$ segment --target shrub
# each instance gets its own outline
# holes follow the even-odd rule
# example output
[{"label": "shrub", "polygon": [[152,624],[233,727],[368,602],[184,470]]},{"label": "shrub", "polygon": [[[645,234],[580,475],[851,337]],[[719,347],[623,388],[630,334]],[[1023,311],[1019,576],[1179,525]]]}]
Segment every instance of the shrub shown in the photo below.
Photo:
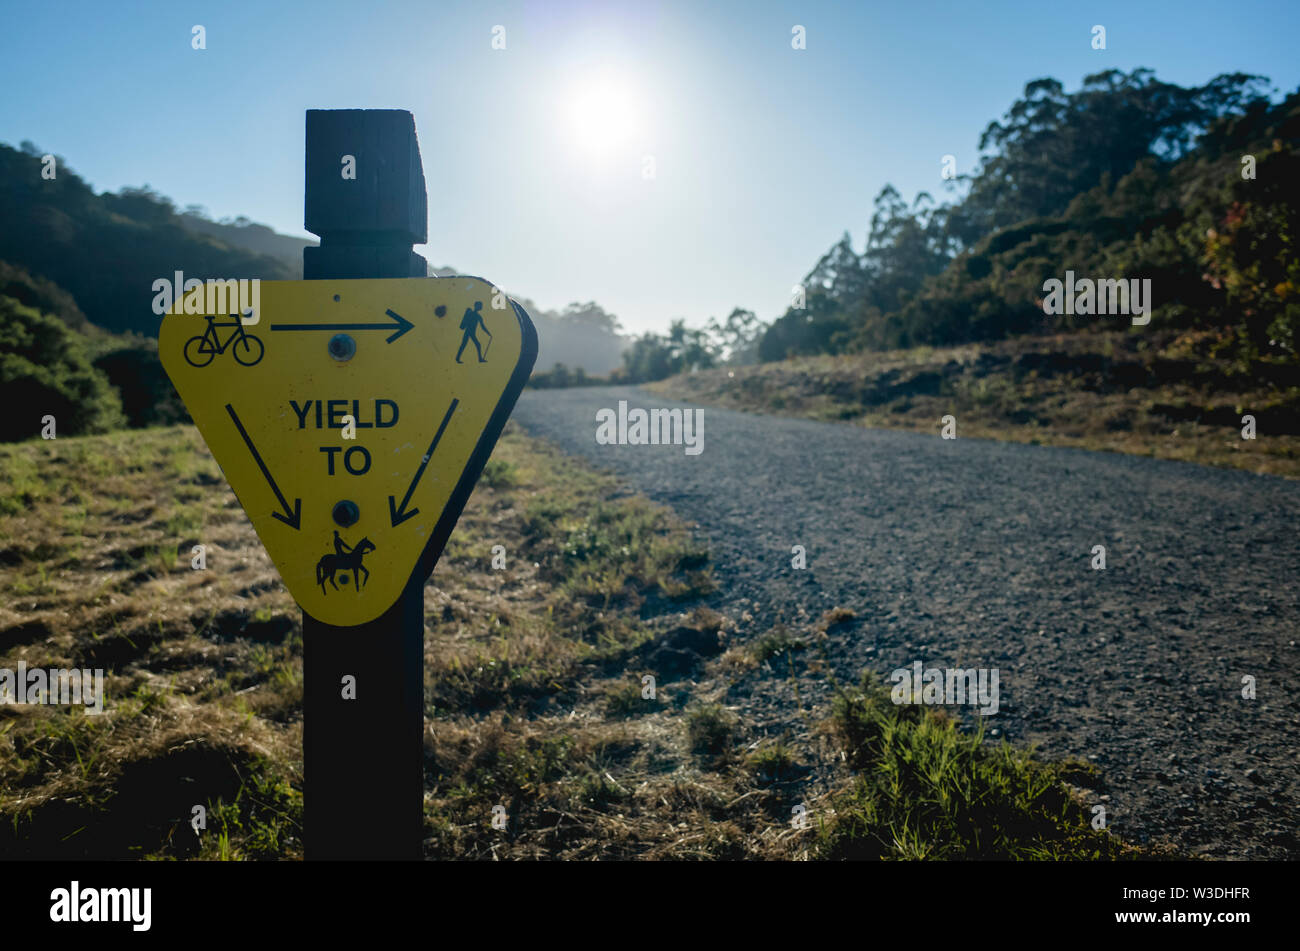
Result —
[{"label": "shrub", "polygon": [[123,425],[124,420],[120,400],[104,375],[89,363],[83,337],[56,318],[26,307],[9,297],[0,297],[0,398],[9,409],[0,420],[0,441],[15,441],[39,435],[44,415],[55,417],[58,436],[104,432]]}]

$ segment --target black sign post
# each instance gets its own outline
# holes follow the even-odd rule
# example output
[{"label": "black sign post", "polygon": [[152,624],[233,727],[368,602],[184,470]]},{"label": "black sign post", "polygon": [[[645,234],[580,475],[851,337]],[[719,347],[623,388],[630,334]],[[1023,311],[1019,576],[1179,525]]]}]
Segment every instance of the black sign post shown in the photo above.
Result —
[{"label": "black sign post", "polygon": [[[378,619],[356,627],[337,627],[303,614],[304,670],[304,846],[307,859],[421,859],[423,832],[423,588],[433,563],[425,559],[396,603]],[[412,114],[399,110],[309,110],[306,115],[305,229],[320,236],[320,246],[304,248],[304,279],[426,278],[426,262],[411,246],[427,241],[427,195]],[[345,678],[353,678],[354,699],[345,699]]]}]

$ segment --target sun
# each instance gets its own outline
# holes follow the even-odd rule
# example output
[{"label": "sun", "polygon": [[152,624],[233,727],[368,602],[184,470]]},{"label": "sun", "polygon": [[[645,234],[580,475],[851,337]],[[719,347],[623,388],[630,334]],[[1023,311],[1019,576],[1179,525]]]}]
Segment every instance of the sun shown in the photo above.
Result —
[{"label": "sun", "polygon": [[594,158],[610,157],[633,146],[644,130],[644,115],[641,100],[631,85],[621,78],[606,74],[591,77],[571,90],[564,102],[564,132],[578,152]]}]

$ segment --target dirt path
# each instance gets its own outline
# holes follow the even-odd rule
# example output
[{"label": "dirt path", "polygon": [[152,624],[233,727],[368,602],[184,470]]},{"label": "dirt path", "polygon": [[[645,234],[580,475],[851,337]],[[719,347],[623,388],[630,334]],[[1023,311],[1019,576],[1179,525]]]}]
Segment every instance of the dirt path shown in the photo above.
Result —
[{"label": "dirt path", "polygon": [[[1295,689],[1300,658],[1300,484],[1276,478],[1128,456],[878,430],[705,409],[703,452],[688,456],[681,446],[610,446],[595,443],[598,408],[681,406],[635,388],[565,390],[526,392],[514,415],[526,429],[617,473],[642,492],[698,524],[709,541],[721,589],[711,602],[754,636],[781,622],[797,624],[838,606],[854,610],[859,620],[831,631],[830,655],[838,677],[853,681],[866,666],[884,675],[919,660],[927,667],[988,667],[1000,670],[1000,708],[988,725],[1012,740],[1037,743],[1046,755],[1073,755],[1097,762],[1107,782],[1094,793],[1106,805],[1110,828],[1138,842],[1167,837],[1184,850],[1223,858],[1300,856],[1295,819],[1300,798],[1300,704]],[[792,706],[788,690],[731,699],[768,723]],[[825,681],[809,678],[798,686],[804,702],[825,695]],[[1106,570],[1091,569],[1093,545],[1106,546]],[[790,567],[795,544],[807,549],[807,570]],[[1254,676],[1257,699],[1242,699],[1242,678]]]}]

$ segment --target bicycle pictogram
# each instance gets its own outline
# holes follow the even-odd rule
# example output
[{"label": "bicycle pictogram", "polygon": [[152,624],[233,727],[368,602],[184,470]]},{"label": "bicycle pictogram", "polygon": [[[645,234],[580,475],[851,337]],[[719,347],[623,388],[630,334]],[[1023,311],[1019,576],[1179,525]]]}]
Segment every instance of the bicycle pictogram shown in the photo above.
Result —
[{"label": "bicycle pictogram", "polygon": [[[233,348],[234,359],[243,366],[253,366],[261,360],[264,354],[264,347],[260,338],[245,331],[242,321],[238,315],[232,315],[233,322],[216,322],[213,316],[207,315],[207,325],[204,333],[190,338],[184,345],[183,352],[186,361],[192,366],[199,368],[206,366],[217,356]],[[222,343],[215,328],[235,328],[235,332]]]}]

